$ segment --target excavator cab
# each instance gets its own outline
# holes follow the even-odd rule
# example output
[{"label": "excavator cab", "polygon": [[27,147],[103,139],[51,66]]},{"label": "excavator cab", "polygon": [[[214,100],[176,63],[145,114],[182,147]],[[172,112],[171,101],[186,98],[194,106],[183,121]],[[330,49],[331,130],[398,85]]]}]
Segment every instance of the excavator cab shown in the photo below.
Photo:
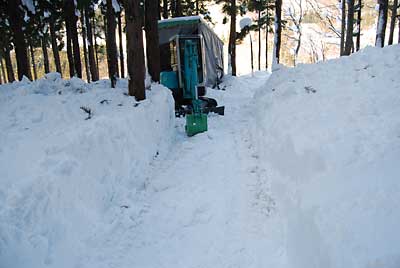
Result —
[{"label": "excavator cab", "polygon": [[[202,49],[205,46],[201,45],[203,41],[201,36],[197,35],[193,36],[181,36],[177,35],[172,38],[169,44],[171,71],[165,71],[161,73],[161,83],[172,90],[174,98],[176,102],[176,106],[186,105],[190,104],[192,100],[205,95],[206,91],[204,83],[205,69],[203,65],[204,59]],[[191,51],[191,57],[196,56],[196,66],[190,66],[190,70],[191,74],[188,74],[189,70],[187,66],[189,57],[188,52],[188,40],[193,47],[193,51]],[[194,89],[189,85],[187,85],[187,79],[189,75],[193,76],[195,72],[196,76],[196,84]]]}]

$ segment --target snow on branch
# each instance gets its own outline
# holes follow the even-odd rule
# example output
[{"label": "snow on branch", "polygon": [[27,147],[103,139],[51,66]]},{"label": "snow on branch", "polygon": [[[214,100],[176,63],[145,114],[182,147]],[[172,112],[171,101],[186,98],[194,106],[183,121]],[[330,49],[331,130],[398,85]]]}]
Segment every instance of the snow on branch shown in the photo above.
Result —
[{"label": "snow on branch", "polygon": [[35,7],[32,0],[21,0],[22,5],[26,7],[30,13],[31,12],[33,14],[37,13],[36,12]]}]

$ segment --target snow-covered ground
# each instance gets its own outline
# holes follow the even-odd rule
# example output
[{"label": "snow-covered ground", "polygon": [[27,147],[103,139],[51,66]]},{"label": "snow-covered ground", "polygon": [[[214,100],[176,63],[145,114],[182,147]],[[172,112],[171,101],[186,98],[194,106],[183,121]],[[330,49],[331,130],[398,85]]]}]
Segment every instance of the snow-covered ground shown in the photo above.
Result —
[{"label": "snow-covered ground", "polygon": [[[87,261],[82,257],[92,247],[91,240],[102,234],[107,228],[115,228],[113,223],[126,205],[139,214],[141,208],[136,209],[135,201],[141,197],[136,193],[145,186],[150,165],[158,155],[165,154],[174,139],[174,121],[173,100],[168,89],[155,84],[146,101],[137,104],[134,99],[123,94],[127,92],[127,81],[120,81],[117,89],[110,89],[108,80],[88,85],[79,79],[60,80],[55,73],[35,82],[16,82],[0,88],[0,268],[31,267],[87,267]],[[93,112],[92,119],[84,120],[87,116],[80,106],[89,107]]]},{"label": "snow-covered ground", "polygon": [[[111,267],[170,268],[252,267],[303,268],[338,267],[370,268],[375,267],[400,268],[399,232],[397,227],[400,220],[400,168],[397,164],[400,157],[400,111],[399,45],[382,49],[369,48],[352,56],[313,65],[301,65],[293,70],[283,68],[269,76],[266,72],[234,78],[226,76],[223,86],[225,91],[209,90],[210,95],[226,106],[226,116],[209,115],[209,132],[189,138],[184,134],[184,118],[174,119],[172,98],[165,88],[154,85],[147,100],[138,104],[132,98],[125,96],[126,81],[120,81],[118,89],[107,88],[106,80],[90,86],[77,79],[64,81],[52,76],[34,83],[23,82],[0,87],[0,268],[73,267],[92,268]],[[93,108],[93,117],[87,121],[81,106]]]},{"label": "snow-covered ground", "polygon": [[400,118],[400,78],[399,74],[400,46],[393,46],[380,49],[370,47],[352,56],[313,65],[304,65],[294,69],[284,69],[273,74],[264,88],[256,94],[257,105],[256,124],[257,130],[256,147],[259,151],[263,166],[268,172],[273,196],[276,197],[277,217],[281,217],[284,231],[278,242],[286,262],[280,267],[355,267],[400,267],[399,229],[400,217]]},{"label": "snow-covered ground", "polygon": [[244,77],[236,79],[227,79],[225,86],[232,92],[214,91],[209,93],[221,103],[227,105],[225,117],[214,115],[209,115],[209,131],[190,138],[184,132],[184,118],[177,119],[176,140],[171,151],[167,157],[160,157],[153,165],[153,172],[147,184],[140,217],[130,208],[125,209],[120,217],[121,225],[107,235],[99,236],[94,249],[89,253],[88,262],[96,264],[95,267],[235,267],[258,267],[258,262],[267,258],[263,253],[273,240],[259,240],[263,229],[258,228],[273,210],[274,204],[260,185],[266,184],[266,176],[262,176],[262,171],[258,170],[251,144],[250,126],[252,122],[250,106],[255,89],[266,81],[268,75],[260,73],[257,77]]}]

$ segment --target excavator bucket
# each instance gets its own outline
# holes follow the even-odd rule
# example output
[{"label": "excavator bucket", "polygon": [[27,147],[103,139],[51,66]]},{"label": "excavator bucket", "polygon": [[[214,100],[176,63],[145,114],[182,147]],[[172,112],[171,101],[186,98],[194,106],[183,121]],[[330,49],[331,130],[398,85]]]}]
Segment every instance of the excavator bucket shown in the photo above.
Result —
[{"label": "excavator bucket", "polygon": [[207,131],[208,130],[207,123],[207,115],[202,113],[198,113],[200,114],[187,114],[186,117],[186,124],[185,129],[188,136],[193,136],[196,134]]}]

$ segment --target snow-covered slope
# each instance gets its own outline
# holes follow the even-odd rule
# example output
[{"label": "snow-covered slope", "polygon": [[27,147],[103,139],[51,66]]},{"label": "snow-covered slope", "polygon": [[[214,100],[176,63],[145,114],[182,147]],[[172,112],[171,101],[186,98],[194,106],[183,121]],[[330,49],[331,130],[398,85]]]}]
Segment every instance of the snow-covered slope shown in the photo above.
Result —
[{"label": "snow-covered slope", "polygon": [[[93,246],[90,242],[109,229],[115,228],[116,215],[129,206],[133,212],[140,209],[135,209],[135,200],[140,199],[140,191],[146,184],[149,166],[155,158],[160,157],[168,150],[175,135],[174,122],[173,100],[169,90],[159,85],[153,85],[147,100],[136,104],[133,98],[125,95],[127,84],[126,80],[119,81],[117,89],[110,89],[107,80],[88,85],[79,79],[63,80],[56,74],[50,74],[45,78],[32,83],[28,81],[18,82],[0,87],[0,264],[0,268],[37,267],[80,267],[87,261],[80,258]],[[93,112],[92,119],[84,120],[87,116],[80,106],[89,107]]]},{"label": "snow-covered slope", "polygon": [[384,267],[389,268],[400,267],[399,229],[400,217],[400,67],[400,46],[392,46],[380,49],[370,47],[352,56],[313,65],[304,65],[291,69],[282,69],[272,74],[266,85],[258,91],[255,97],[257,108],[257,147],[272,184],[272,190],[277,206],[277,217],[281,218],[284,231],[276,246],[281,248],[282,267],[310,268],[333,267]]}]

